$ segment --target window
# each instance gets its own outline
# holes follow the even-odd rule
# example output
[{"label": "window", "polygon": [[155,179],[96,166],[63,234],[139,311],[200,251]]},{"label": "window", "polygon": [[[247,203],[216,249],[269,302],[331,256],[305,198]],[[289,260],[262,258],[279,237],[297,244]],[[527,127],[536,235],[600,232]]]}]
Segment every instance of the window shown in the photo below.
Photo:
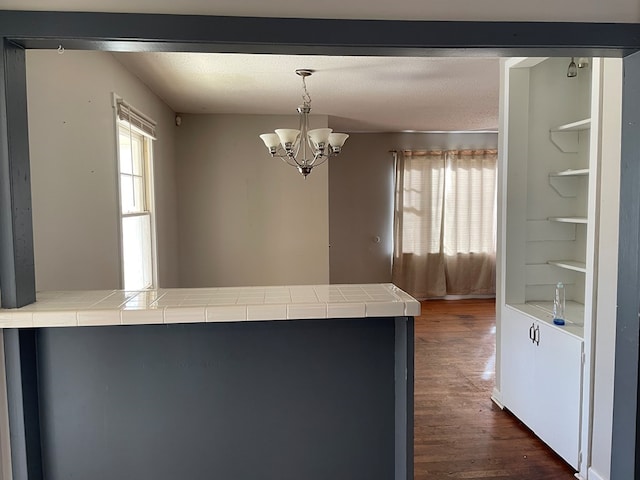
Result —
[{"label": "window", "polygon": [[392,282],[418,298],[427,298],[448,295],[495,294],[496,172],[497,150],[410,151],[406,149],[398,159],[396,166],[396,204],[394,224],[394,253],[392,269]]},{"label": "window", "polygon": [[497,154],[494,150],[484,151],[461,150],[439,151],[404,151],[404,170],[400,172],[402,184],[397,180],[396,202],[397,208],[401,208],[403,221],[402,252],[420,255],[443,252],[450,256],[473,253],[495,253],[496,207],[496,172]]},{"label": "window", "polygon": [[155,257],[152,177],[153,141],[155,137],[155,123],[138,112],[118,98],[116,102],[117,118],[120,214],[122,275],[124,290],[137,290],[155,287],[156,265]]}]

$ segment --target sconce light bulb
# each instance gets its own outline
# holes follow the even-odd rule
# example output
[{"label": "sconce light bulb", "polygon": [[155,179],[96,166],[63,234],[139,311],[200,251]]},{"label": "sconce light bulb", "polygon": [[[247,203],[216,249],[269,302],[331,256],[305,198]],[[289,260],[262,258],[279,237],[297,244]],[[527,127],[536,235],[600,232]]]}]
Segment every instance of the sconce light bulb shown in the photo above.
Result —
[{"label": "sconce light bulb", "polygon": [[577,66],[575,62],[574,57],[572,57],[567,70],[567,77],[572,78],[577,76]]}]

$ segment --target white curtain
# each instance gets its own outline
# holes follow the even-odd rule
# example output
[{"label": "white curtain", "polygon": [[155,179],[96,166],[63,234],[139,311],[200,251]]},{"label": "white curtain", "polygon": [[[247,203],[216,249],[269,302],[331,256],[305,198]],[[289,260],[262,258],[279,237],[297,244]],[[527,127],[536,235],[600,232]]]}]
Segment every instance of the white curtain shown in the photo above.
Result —
[{"label": "white curtain", "polygon": [[427,298],[455,294],[495,294],[496,174],[497,150],[407,151],[399,153],[396,165],[396,193],[395,201],[393,282],[417,298]]}]

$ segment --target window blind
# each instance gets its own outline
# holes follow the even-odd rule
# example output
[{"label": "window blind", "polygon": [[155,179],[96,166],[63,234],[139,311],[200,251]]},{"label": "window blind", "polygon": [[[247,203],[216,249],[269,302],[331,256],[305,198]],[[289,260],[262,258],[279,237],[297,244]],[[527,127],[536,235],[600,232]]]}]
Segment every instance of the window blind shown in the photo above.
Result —
[{"label": "window blind", "polygon": [[123,99],[118,99],[116,102],[117,116],[119,120],[126,123],[133,130],[154,140],[156,139],[156,122],[155,122],[128,104]]}]

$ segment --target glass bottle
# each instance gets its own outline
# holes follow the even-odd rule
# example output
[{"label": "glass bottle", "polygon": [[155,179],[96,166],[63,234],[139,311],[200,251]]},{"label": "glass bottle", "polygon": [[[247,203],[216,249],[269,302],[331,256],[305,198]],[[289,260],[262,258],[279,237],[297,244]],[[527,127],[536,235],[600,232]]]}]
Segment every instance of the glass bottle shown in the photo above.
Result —
[{"label": "glass bottle", "polygon": [[553,323],[557,325],[565,325],[565,288],[562,282],[558,282],[555,287],[555,291],[553,307]]}]

